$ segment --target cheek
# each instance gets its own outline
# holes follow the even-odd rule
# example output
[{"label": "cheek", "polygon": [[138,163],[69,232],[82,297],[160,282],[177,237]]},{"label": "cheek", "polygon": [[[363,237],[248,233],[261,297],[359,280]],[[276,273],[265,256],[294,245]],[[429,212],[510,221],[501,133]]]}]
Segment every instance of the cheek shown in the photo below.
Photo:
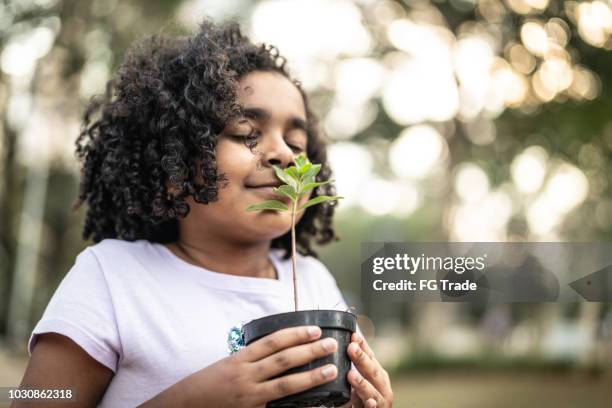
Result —
[{"label": "cheek", "polygon": [[217,168],[218,174],[224,173],[229,182],[228,186],[225,189],[237,188],[236,184],[242,186],[246,177],[257,168],[258,157],[256,152],[251,152],[244,144],[237,142],[233,142],[226,140],[220,140],[215,150],[216,154]]}]

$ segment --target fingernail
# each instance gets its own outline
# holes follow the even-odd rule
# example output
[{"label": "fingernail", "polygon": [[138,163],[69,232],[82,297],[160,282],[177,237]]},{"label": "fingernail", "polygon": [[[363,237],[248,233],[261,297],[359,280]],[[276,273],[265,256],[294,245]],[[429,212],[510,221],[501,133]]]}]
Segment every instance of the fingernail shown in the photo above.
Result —
[{"label": "fingernail", "polygon": [[323,348],[327,351],[331,351],[335,349],[336,347],[336,343],[335,339],[331,338],[326,338],[322,340],[322,344]]},{"label": "fingernail", "polygon": [[356,332],[354,333],[355,337],[355,341],[357,342],[361,342],[363,338],[362,337],[359,333]]},{"label": "fingernail", "polygon": [[363,380],[363,378],[359,373],[355,372],[354,375],[355,380],[359,385]]},{"label": "fingernail", "polygon": [[310,338],[311,337],[316,337],[318,336],[320,332],[320,328],[317,326],[310,326],[307,328],[307,332]]},{"label": "fingernail", "polygon": [[377,407],[377,402],[373,399],[371,398],[367,400],[365,405],[366,405],[367,408],[373,408]]},{"label": "fingernail", "polygon": [[331,365],[332,366],[327,366],[322,369],[321,372],[322,376],[325,378],[330,378],[334,376],[335,374],[335,366]]}]

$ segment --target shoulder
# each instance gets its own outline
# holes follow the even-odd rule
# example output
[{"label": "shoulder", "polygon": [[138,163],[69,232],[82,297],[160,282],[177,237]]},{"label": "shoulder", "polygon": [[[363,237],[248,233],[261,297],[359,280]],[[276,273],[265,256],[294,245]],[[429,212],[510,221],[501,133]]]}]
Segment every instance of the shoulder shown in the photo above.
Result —
[{"label": "shoulder", "polygon": [[317,258],[311,256],[307,256],[299,254],[297,256],[297,264],[301,265],[304,269],[308,271],[312,271],[312,273],[317,273],[323,275],[331,275],[329,270],[325,264]]},{"label": "shoulder", "polygon": [[129,264],[129,254],[143,250],[143,242],[131,242],[113,239],[105,239],[96,244],[85,247],[76,257],[75,261],[72,267],[64,277],[58,289],[58,293],[68,293],[84,291],[91,295],[95,292],[99,294],[108,290],[108,282],[109,272],[115,270],[119,266],[123,264]]},{"label": "shoulder", "polygon": [[90,280],[95,279],[107,281],[115,276],[123,275],[123,272],[130,271],[134,274],[141,269],[145,269],[150,266],[151,262],[155,262],[156,249],[149,241],[141,240],[132,242],[114,239],[106,239],[84,248],[77,256],[73,267],[66,276],[68,280],[85,279]]},{"label": "shoulder", "polygon": [[127,241],[118,239],[105,239],[97,243],[86,248],[84,252],[88,250],[97,255],[108,254],[122,254],[146,251],[148,247],[152,245],[148,240]]},{"label": "shoulder", "polygon": [[154,258],[156,254],[156,250],[153,244],[146,240],[128,241],[116,239],[105,239],[97,243],[86,248],[81,254],[88,252],[98,261],[103,268],[111,265],[115,267],[121,264],[129,264],[132,260],[137,260],[145,263]]}]

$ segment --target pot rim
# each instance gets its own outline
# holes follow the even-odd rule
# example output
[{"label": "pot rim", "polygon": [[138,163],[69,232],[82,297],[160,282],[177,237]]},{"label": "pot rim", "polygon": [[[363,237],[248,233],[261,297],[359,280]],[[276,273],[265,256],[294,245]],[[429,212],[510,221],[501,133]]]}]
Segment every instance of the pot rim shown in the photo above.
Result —
[{"label": "pot rim", "polygon": [[301,310],[270,315],[255,319],[245,324],[242,328],[245,344],[249,344],[250,342],[282,329],[292,327],[314,325],[326,329],[346,330],[352,332],[356,331],[356,314],[350,311],[317,309],[315,310]]}]

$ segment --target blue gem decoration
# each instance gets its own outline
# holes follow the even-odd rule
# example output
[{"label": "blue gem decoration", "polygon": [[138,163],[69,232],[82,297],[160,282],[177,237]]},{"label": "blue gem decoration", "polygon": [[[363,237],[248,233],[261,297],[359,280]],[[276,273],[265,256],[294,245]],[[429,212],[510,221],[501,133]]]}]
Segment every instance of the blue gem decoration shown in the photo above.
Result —
[{"label": "blue gem decoration", "polygon": [[245,347],[244,336],[242,330],[242,324],[240,324],[231,328],[228,334],[227,342],[228,348],[228,354],[232,354],[236,352]]}]

